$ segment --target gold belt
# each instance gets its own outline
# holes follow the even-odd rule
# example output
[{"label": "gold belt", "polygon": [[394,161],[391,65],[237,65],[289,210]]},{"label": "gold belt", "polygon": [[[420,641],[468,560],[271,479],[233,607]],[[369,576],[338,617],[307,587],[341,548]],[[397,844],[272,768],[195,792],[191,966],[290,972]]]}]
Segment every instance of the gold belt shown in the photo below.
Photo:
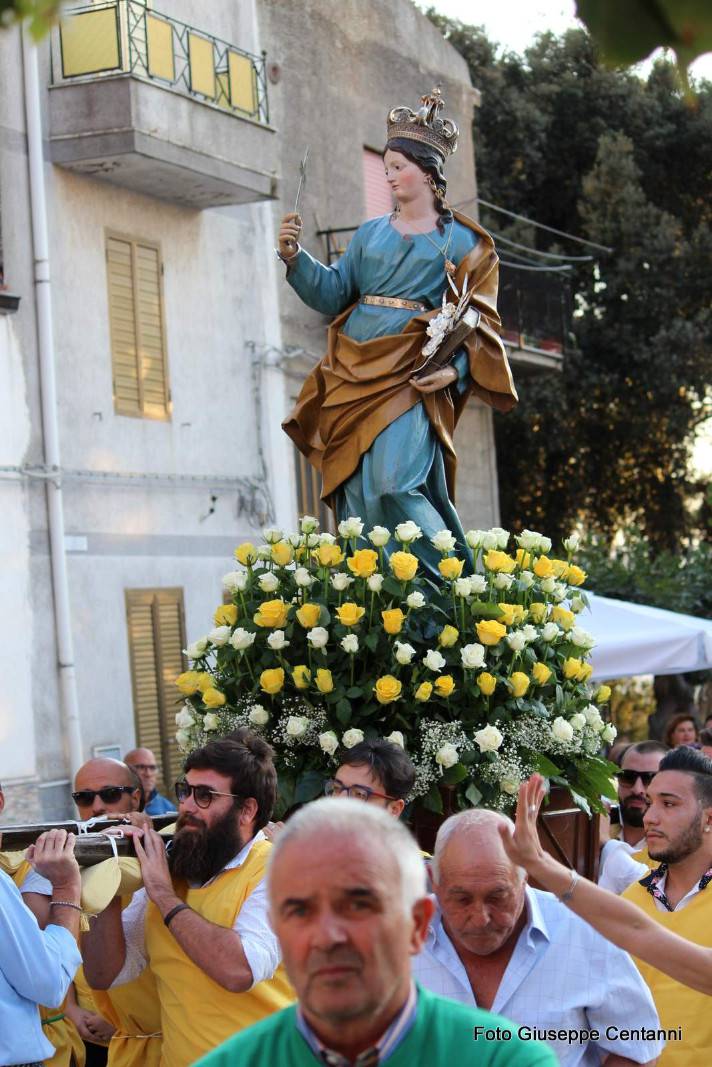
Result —
[{"label": "gold belt", "polygon": [[422,312],[428,310],[424,304],[420,302],[401,298],[394,298],[377,295],[363,295],[360,300],[362,304],[392,308],[402,309]]}]

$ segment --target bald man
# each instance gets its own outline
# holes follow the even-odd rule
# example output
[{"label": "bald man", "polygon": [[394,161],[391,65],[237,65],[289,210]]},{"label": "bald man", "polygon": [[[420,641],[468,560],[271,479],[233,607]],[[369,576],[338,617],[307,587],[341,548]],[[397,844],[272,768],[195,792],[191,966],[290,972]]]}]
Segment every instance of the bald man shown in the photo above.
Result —
[{"label": "bald man", "polygon": [[448,818],[438,831],[431,871],[438,909],[422,953],[413,960],[413,974],[423,986],[441,995],[509,1017],[533,1038],[550,1041],[563,1067],[592,1067],[599,1064],[615,1067],[655,1063],[665,1041],[646,1038],[660,1027],[652,997],[630,956],[605,940],[550,894],[527,887],[525,872],[511,863],[504,850],[498,827],[507,817],[487,810],[471,809]]},{"label": "bald man", "polygon": [[84,763],[77,772],[72,795],[81,819],[86,820],[104,815],[109,816],[124,815],[140,811],[143,806],[143,789],[136,772],[121,761],[109,758],[95,758]]},{"label": "bald man", "polygon": [[125,754],[124,762],[134,770],[139,777],[144,791],[145,801],[144,811],[151,816],[177,811],[176,805],[158,792],[156,783],[157,779],[158,767],[154,753],[146,748],[137,748]]}]

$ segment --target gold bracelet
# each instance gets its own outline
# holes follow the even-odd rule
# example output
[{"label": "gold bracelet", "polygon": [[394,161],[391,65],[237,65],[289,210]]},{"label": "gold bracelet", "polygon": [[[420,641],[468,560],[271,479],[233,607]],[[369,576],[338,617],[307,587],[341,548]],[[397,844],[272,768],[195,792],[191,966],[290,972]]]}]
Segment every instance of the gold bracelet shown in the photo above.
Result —
[{"label": "gold bracelet", "polygon": [[565,904],[571,900],[577,884],[579,880],[579,876],[578,872],[574,870],[572,873],[571,881],[566,891],[557,898],[560,902]]},{"label": "gold bracelet", "polygon": [[82,911],[81,905],[71,902],[58,900],[60,901],[50,901],[50,908],[58,906],[67,907],[71,908],[80,912]]}]

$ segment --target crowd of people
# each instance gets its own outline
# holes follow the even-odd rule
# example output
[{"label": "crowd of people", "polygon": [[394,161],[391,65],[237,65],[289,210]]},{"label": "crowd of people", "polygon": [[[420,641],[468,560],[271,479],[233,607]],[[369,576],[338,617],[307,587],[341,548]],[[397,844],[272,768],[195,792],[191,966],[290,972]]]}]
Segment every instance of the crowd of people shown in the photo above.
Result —
[{"label": "crowd of people", "polygon": [[403,749],[389,741],[364,741],[345,752],[321,799],[305,805],[283,824],[271,821],[278,791],[272,751],[264,740],[243,728],[190,754],[176,788],[176,819],[169,842],[154,829],[150,813],[170,813],[172,804],[157,792],[157,761],[146,748],[127,753],[125,760],[91,759],[76,774],[73,795],[80,820],[121,815],[139,860],[143,887],[116,896],[81,932],[82,886],[72,835],[56,829],[42,835],[20,864],[7,863],[0,876],[0,1065],[159,1067],[326,1064],[335,1067],[442,1063],[453,1057],[478,1064],[517,1065],[661,1064],[697,1067],[712,1039],[705,998],[712,989],[712,941],[707,888],[712,879],[712,762],[702,750],[650,741],[632,744],[619,756],[617,817],[602,848],[599,887],[547,856],[537,839],[536,816],[545,792],[538,778],[522,787],[515,826],[505,815],[481,809],[460,811],[440,825],[432,857],[421,852],[401,816],[414,781],[414,767]]}]

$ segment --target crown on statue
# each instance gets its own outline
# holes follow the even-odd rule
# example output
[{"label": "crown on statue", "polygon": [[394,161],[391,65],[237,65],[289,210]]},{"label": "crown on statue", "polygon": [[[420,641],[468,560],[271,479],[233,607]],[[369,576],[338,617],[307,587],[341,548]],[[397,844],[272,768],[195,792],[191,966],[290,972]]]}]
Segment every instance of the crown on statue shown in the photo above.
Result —
[{"label": "crown on statue", "polygon": [[387,119],[387,139],[402,138],[423,142],[436,150],[445,158],[456,150],[459,132],[457,126],[452,120],[440,117],[439,113],[444,105],[441,93],[441,86],[437,85],[430,94],[421,97],[421,107],[416,111],[404,106],[394,107],[389,113]]}]

